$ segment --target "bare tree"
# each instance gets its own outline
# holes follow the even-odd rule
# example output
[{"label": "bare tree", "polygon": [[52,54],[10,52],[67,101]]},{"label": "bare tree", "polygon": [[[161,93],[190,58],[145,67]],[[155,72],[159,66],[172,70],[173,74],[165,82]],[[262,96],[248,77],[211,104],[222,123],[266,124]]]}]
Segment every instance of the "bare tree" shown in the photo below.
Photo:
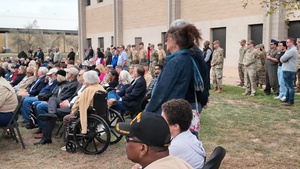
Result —
[{"label": "bare tree", "polygon": [[[284,10],[286,15],[287,21],[290,19],[287,19],[291,16],[292,17],[300,17],[300,16],[296,16],[295,11],[300,10],[300,0],[261,0],[260,3],[261,8],[267,9],[266,14],[267,15],[271,15],[279,10]],[[253,3],[252,0],[242,0],[242,5],[245,9],[249,4]]]},{"label": "bare tree", "polygon": [[73,48],[75,52],[76,51],[77,51],[79,46],[78,41],[78,36],[67,36],[66,35],[65,40],[66,45],[67,45]]},{"label": "bare tree", "polygon": [[46,34],[42,33],[42,34],[38,39],[39,42],[43,44],[42,45],[48,49],[52,49],[57,46],[60,46],[61,42],[61,40],[63,37],[63,33],[61,32],[52,31]]}]

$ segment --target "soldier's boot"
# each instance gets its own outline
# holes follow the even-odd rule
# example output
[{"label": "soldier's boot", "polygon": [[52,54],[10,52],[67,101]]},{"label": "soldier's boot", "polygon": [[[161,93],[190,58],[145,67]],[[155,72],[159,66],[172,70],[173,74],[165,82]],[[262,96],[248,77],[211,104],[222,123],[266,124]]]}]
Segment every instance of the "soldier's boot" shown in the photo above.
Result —
[{"label": "soldier's boot", "polygon": [[222,93],[223,92],[222,88],[220,88],[215,92],[218,93]]},{"label": "soldier's boot", "polygon": [[214,92],[217,92],[218,90],[218,88],[216,86],[214,89]]},{"label": "soldier's boot", "polygon": [[242,83],[241,81],[237,86],[243,87],[244,85],[243,81]]},{"label": "soldier's boot", "polygon": [[261,83],[259,87],[261,90],[263,88]]}]

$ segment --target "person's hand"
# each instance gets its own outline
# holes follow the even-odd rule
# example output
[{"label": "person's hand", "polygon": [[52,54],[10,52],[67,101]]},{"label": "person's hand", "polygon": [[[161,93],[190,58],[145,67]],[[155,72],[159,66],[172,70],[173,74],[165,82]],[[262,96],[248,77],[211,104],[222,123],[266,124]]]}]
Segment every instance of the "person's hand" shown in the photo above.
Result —
[{"label": "person's hand", "polygon": [[69,103],[68,100],[64,100],[64,101],[60,103],[60,108],[62,108],[69,107]]},{"label": "person's hand", "polygon": [[272,57],[268,56],[266,58],[270,60]]},{"label": "person's hand", "polygon": [[142,166],[140,164],[136,163],[132,168],[133,169],[140,169]]},{"label": "person's hand", "polygon": [[211,64],[211,67],[214,67],[214,64]]}]

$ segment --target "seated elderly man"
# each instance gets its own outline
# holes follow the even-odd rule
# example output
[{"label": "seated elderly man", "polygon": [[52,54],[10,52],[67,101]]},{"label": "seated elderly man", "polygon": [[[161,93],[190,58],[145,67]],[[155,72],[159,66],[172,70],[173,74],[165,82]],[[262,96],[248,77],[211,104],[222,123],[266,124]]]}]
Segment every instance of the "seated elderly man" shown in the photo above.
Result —
[{"label": "seated elderly man", "polygon": [[116,127],[116,131],[122,135],[126,136],[126,148],[127,158],[133,162],[140,164],[142,166],[135,168],[152,169],[189,169],[193,169],[190,165],[181,159],[180,158],[169,155],[168,147],[171,139],[170,132],[169,128],[167,123],[162,116],[153,113],[145,112],[137,115],[129,124],[125,122],[121,123],[117,123]]},{"label": "seated elderly man", "polygon": [[132,83],[126,90],[125,95],[121,97],[115,92],[111,90],[108,94],[108,105],[109,107],[114,106],[119,110],[124,111],[131,110],[135,110],[140,104],[146,92],[146,82],[144,76],[145,71],[143,67],[141,66],[136,66],[134,69],[134,73],[135,79]]},{"label": "seated elderly man", "polygon": [[[100,81],[98,77],[97,72],[93,71],[88,71],[83,74],[84,86],[85,84],[86,88],[78,97],[75,103],[72,107],[71,113],[63,118],[64,130],[64,138],[66,138],[65,136],[67,127],[69,123],[70,119],[75,118],[79,113],[80,117],[81,127],[81,133],[86,135],[87,131],[87,111],[90,106],[93,107],[93,97],[96,92],[97,91],[101,91],[105,92],[104,88],[100,85]],[[61,149],[65,149],[64,147]]]},{"label": "seated elderly man", "polygon": [[201,141],[200,141],[190,132],[189,128],[193,117],[192,112],[192,108],[186,100],[182,99],[175,99],[167,102],[162,105],[162,115],[167,122],[169,126],[172,139],[171,144],[169,147],[170,154],[174,156],[182,159],[188,163],[194,168],[200,169],[204,166],[206,154]]},{"label": "seated elderly man", "polygon": [[18,104],[17,95],[16,97],[15,91],[5,78],[5,71],[1,66],[0,69],[0,96],[1,94],[0,101],[0,127],[7,126],[13,115],[14,111]]}]

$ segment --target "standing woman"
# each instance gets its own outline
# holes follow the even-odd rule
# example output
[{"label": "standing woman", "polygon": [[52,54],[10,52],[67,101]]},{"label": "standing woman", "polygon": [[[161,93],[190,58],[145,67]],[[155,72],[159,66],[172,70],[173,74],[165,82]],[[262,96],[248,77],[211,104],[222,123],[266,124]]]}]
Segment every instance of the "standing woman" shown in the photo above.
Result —
[{"label": "standing woman", "polygon": [[99,49],[101,48],[97,48],[97,55],[95,61],[95,65],[98,66],[100,64],[104,65],[105,64],[104,59],[104,53]]},{"label": "standing woman", "polygon": [[0,69],[0,110],[0,127],[6,126],[12,118],[14,111],[18,104],[17,95],[16,97],[15,91],[13,88],[4,77],[5,77],[5,71],[1,66]]}]

